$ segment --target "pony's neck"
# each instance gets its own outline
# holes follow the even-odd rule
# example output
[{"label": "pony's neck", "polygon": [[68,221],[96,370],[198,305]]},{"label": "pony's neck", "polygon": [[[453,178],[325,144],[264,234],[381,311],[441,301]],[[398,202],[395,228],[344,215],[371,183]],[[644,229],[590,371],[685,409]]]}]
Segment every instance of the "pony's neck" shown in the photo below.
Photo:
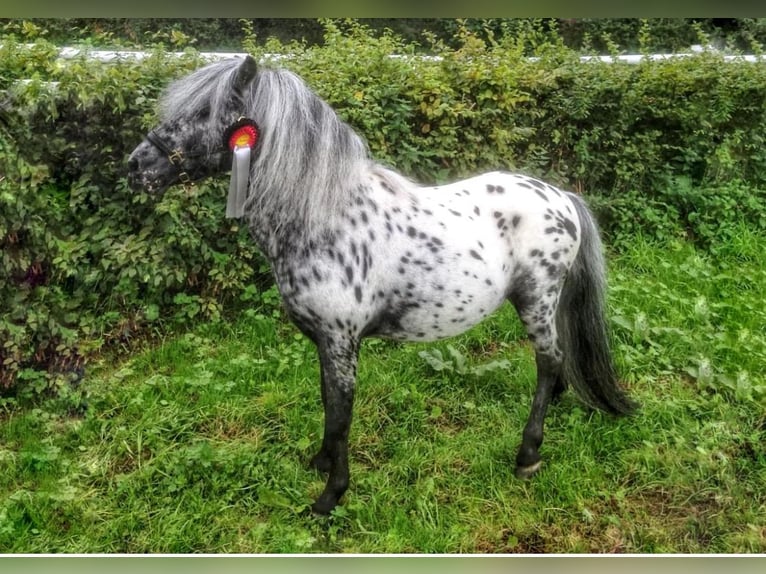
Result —
[{"label": "pony's neck", "polygon": [[[328,213],[325,209],[314,212],[309,208],[297,209],[288,202],[277,205],[263,201],[259,202],[257,197],[253,199],[253,203],[246,208],[246,219],[251,234],[259,248],[271,262],[287,257],[292,258],[294,253],[311,245],[323,243],[327,237],[334,236],[343,224],[343,218],[351,204],[351,196],[347,195],[344,202],[338,203],[336,212]],[[264,193],[284,193],[284,190],[272,190]]]}]

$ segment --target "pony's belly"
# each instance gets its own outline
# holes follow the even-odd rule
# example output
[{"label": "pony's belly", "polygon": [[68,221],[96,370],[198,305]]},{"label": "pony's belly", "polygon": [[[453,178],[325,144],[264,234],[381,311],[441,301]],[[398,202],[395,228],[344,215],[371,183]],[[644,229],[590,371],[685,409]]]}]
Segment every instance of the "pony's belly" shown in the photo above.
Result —
[{"label": "pony's belly", "polygon": [[385,338],[401,341],[419,341],[423,342],[440,340],[461,334],[481,322],[502,305],[505,300],[501,294],[490,297],[485,297],[468,303],[464,300],[442,300],[436,299],[432,303],[408,310],[395,320],[381,326],[375,335]]},{"label": "pony's belly", "polygon": [[473,315],[470,318],[458,323],[442,323],[436,324],[430,323],[427,319],[424,321],[412,321],[411,323],[403,325],[403,330],[383,336],[396,340],[414,342],[418,341],[425,342],[436,341],[452,337],[464,333],[484,320],[490,313],[483,315]]}]

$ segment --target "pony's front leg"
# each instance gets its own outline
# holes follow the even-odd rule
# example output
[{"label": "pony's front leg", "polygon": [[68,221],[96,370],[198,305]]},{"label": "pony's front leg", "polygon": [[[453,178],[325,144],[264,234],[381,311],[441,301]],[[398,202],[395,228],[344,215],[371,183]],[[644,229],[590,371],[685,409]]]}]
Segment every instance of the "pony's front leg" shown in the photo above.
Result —
[{"label": "pony's front leg", "polygon": [[329,339],[321,341],[317,345],[321,364],[322,378],[322,394],[325,418],[323,439],[320,451],[312,460],[312,465],[321,470],[327,470],[329,474],[324,491],[312,506],[313,511],[320,514],[328,514],[336,505],[348,487],[349,481],[348,454],[348,440],[351,421],[359,342],[345,339]]},{"label": "pony's front leg", "polygon": [[[329,451],[327,444],[327,435],[325,432],[320,450],[313,456],[309,462],[309,466],[321,472],[329,473],[332,467]],[[326,380],[325,369],[323,363],[320,358],[321,393],[323,409],[326,413],[327,406],[326,385]]]}]

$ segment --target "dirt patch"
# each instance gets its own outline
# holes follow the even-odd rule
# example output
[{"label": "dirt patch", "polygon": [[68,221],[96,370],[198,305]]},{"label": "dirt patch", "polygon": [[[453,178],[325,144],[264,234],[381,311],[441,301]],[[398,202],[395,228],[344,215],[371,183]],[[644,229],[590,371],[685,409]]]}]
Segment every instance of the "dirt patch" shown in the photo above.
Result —
[{"label": "dirt patch", "polygon": [[485,554],[539,554],[557,551],[548,547],[545,540],[537,533],[515,533],[509,529],[502,529],[494,532],[479,532],[479,538],[476,542],[474,552]]}]

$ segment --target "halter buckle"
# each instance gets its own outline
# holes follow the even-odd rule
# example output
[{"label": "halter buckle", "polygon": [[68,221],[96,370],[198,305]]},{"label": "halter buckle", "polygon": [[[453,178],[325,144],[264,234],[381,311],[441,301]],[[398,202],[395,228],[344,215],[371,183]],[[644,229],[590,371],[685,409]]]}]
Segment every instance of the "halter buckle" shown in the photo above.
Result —
[{"label": "halter buckle", "polygon": [[168,159],[172,165],[178,165],[182,164],[184,160],[183,156],[183,152],[178,149],[172,152],[172,153],[168,155]]}]

